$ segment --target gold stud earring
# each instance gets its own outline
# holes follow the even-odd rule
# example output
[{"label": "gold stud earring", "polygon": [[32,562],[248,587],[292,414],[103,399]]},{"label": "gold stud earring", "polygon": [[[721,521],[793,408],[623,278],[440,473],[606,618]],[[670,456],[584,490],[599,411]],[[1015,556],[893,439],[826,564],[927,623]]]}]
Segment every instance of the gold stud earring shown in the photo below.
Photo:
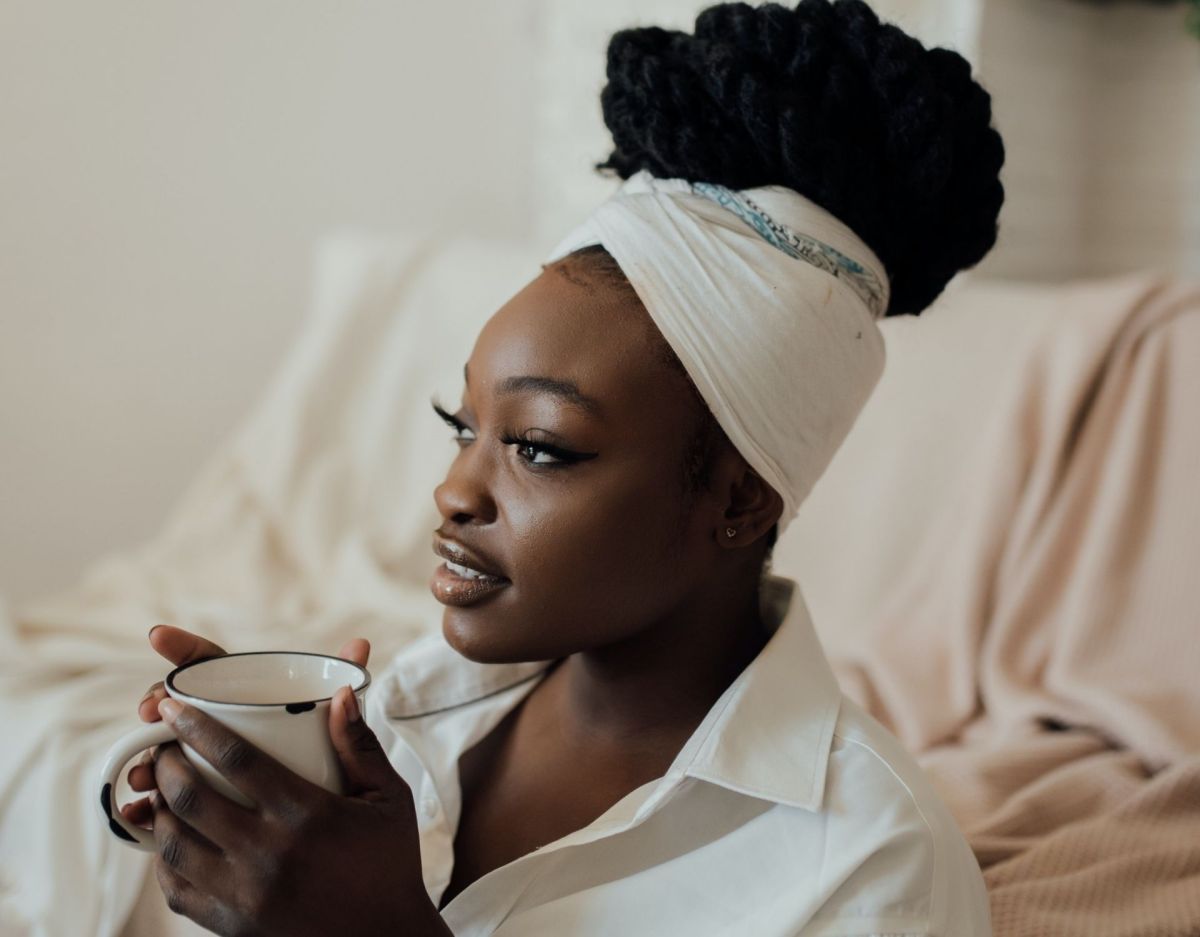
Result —
[{"label": "gold stud earring", "polygon": [[734,527],[727,527],[725,530],[726,535],[728,538],[732,538],[736,535],[737,531]]}]

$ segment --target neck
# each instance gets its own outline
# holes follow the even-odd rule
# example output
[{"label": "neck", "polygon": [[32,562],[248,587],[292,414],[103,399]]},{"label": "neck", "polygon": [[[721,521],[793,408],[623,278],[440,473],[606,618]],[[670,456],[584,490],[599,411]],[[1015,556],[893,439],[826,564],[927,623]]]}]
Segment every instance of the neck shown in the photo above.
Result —
[{"label": "neck", "polygon": [[566,737],[593,751],[599,746],[632,756],[661,757],[664,751],[677,752],[719,697],[765,645],[769,637],[760,613],[756,578],[735,588],[730,583],[718,584],[630,638],[589,651],[576,653],[556,664],[547,682],[554,680],[553,698],[559,724]]}]

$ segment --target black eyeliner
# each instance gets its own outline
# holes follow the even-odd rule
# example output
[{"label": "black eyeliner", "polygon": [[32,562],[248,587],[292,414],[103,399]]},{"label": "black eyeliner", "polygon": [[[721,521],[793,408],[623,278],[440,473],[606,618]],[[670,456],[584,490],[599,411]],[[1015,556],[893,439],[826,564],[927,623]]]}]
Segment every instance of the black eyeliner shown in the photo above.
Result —
[{"label": "black eyeliner", "polygon": [[431,404],[434,410],[443,421],[460,433],[470,429],[463,422],[448,412],[435,401],[437,400],[431,400]]},{"label": "black eyeliner", "polygon": [[[589,460],[596,457],[599,453],[577,452],[563,448],[531,438],[507,432],[500,437],[501,444],[514,445],[520,448],[530,448],[547,454],[557,459],[558,463],[537,463],[529,459],[524,459],[530,466],[540,470],[557,467],[563,467],[570,464]],[[443,421],[460,435],[464,432],[474,432],[461,420],[449,412],[433,398],[430,403],[434,411]]]},{"label": "black eyeliner", "polygon": [[[516,445],[523,448],[528,447],[547,453],[566,464],[589,460],[596,457],[598,453],[577,452],[565,449],[531,438],[506,433],[501,438],[501,442],[507,445]],[[539,468],[551,467],[544,463],[530,463]]]}]

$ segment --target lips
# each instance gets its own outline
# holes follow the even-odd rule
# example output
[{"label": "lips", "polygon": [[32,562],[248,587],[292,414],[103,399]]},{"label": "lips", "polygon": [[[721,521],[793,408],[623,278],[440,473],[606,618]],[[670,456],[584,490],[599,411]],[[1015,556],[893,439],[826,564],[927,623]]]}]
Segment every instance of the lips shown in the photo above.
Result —
[{"label": "lips", "polygon": [[435,535],[433,543],[433,552],[450,562],[486,577],[498,579],[506,579],[504,573],[494,561],[476,549],[469,548],[460,542]]},{"label": "lips", "polygon": [[476,550],[470,549],[458,542],[435,536],[433,547],[435,553],[447,560],[435,570],[430,582],[430,589],[436,599],[443,604],[457,606],[472,605],[509,586],[512,582],[500,573],[498,565]]}]

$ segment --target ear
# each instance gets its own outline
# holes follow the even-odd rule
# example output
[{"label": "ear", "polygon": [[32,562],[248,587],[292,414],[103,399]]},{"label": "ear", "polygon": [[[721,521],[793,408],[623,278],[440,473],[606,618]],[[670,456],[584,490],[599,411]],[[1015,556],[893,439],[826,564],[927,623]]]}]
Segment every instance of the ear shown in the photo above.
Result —
[{"label": "ear", "polygon": [[718,543],[727,548],[742,548],[750,545],[766,534],[780,518],[783,508],[782,497],[749,466],[741,455],[735,452],[725,454],[730,457],[718,468],[717,475],[721,479],[722,511],[715,534]]}]

